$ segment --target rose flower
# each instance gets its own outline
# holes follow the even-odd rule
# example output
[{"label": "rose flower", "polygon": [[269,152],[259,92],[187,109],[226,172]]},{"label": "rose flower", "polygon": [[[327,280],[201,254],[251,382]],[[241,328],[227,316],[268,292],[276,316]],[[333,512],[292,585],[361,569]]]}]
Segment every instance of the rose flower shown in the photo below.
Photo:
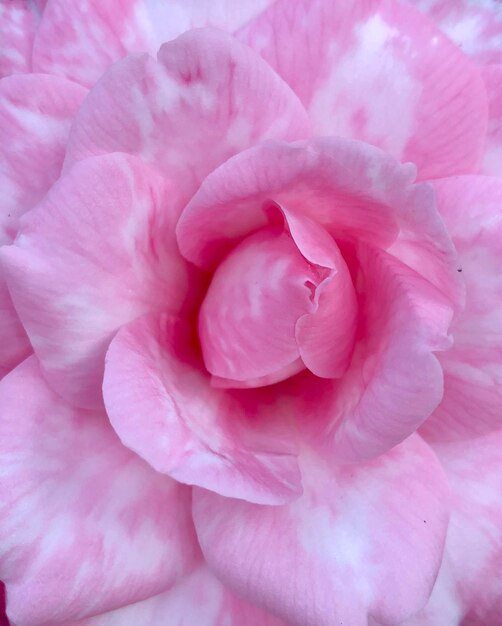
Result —
[{"label": "rose flower", "polygon": [[498,2],[365,0],[78,0],[2,0],[0,7],[0,370],[0,578],[5,585],[7,615],[13,626],[495,626],[502,624],[502,219],[502,10]]}]

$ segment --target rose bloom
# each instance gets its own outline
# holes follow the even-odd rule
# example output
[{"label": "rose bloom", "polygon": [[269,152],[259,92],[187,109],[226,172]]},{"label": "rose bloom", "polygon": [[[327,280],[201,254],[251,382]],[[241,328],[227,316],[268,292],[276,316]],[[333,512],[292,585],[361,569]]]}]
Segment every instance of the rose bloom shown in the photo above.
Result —
[{"label": "rose bloom", "polygon": [[0,367],[0,576],[5,585],[7,616],[13,626],[496,626],[502,624],[502,15],[501,3],[458,0],[161,0],[4,0],[0,1]]}]

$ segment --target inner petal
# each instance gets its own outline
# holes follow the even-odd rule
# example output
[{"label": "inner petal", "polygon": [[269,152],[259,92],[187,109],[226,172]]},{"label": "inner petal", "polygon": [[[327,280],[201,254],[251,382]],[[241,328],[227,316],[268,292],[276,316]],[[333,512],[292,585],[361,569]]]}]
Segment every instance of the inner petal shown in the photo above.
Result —
[{"label": "inner petal", "polygon": [[199,318],[199,333],[204,361],[207,369],[216,378],[215,383],[219,386],[243,386],[241,381],[246,381],[246,386],[257,386],[280,381],[304,369],[295,335],[296,322],[300,317],[315,310],[316,306],[313,296],[316,286],[323,280],[326,270],[307,261],[302,255],[290,235],[282,229],[269,227],[249,236],[234,249],[219,266],[215,273],[201,308]]}]

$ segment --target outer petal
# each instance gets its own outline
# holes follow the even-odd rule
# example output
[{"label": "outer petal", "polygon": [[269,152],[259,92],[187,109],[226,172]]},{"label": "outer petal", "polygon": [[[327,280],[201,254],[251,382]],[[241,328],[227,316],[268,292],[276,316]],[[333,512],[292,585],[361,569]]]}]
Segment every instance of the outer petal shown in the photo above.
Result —
[{"label": "outer petal", "polygon": [[158,471],[167,473],[178,480],[212,489],[225,496],[238,497],[261,503],[282,503],[301,493],[300,480],[291,430],[288,426],[286,407],[279,405],[273,389],[232,392],[211,388],[210,380],[193,348],[193,341],[186,323],[166,316],[144,316],[120,330],[110,347],[107,357],[104,385],[105,402],[112,424],[124,443],[143,457]]},{"label": "outer petal", "polygon": [[36,209],[26,216],[22,230],[14,245],[3,248],[2,255],[12,297],[50,384],[65,397],[83,407],[97,406],[101,401],[101,386],[105,353],[111,338],[121,325],[148,311],[165,310],[177,313],[185,303],[190,282],[185,264],[176,250],[173,227],[177,214],[177,193],[171,184],[137,159],[126,155],[111,155],[84,161],[77,165],[55,185]]},{"label": "outer petal", "polygon": [[14,308],[11,297],[6,284],[3,273],[3,268],[0,267],[0,372],[0,379],[31,353],[31,345],[19,318]]},{"label": "outer petal", "polygon": [[499,0],[410,0],[412,4],[432,18],[446,35],[452,39],[465,53],[480,63],[502,63],[502,51],[501,47],[502,33],[502,7]]},{"label": "outer petal", "polygon": [[483,173],[495,176],[502,177],[502,64],[497,65],[491,65],[483,68],[483,75],[488,95],[489,103],[489,119],[487,139],[484,156],[482,169]]},{"label": "outer petal", "polygon": [[474,64],[429,21],[411,7],[392,0],[333,2],[329,0],[279,0],[242,30],[237,36],[260,53],[292,87],[308,109],[316,135],[338,135],[363,140],[378,146],[403,161],[414,161],[421,179],[475,171],[482,153],[486,125],[487,107],[481,76]]},{"label": "outer petal", "polygon": [[33,63],[35,71],[61,75],[87,86],[94,84],[112,63],[131,53],[140,52],[156,53],[161,44],[180,35],[187,30],[198,27],[213,26],[232,32],[257,15],[270,4],[272,0],[241,0],[237,3],[227,0],[170,0],[166,2],[155,0],[83,0],[74,3],[64,0],[48,0],[35,41]]},{"label": "outer petal", "polygon": [[440,466],[430,450],[417,436],[370,464],[344,468],[336,467],[306,450],[300,459],[305,488],[304,496],[292,503],[281,507],[263,507],[222,497],[199,489],[194,490],[194,519],[201,546],[210,566],[225,583],[238,594],[271,610],[290,623],[300,626],[334,626],[341,623],[353,626],[366,626],[373,619],[388,625],[398,624],[423,606],[431,591],[440,563],[448,519],[446,482]]},{"label": "outer petal", "polygon": [[127,58],[114,66],[93,89],[77,117],[68,148],[67,164],[91,155],[120,151],[138,155],[145,161],[154,163],[181,183],[189,197],[207,174],[232,155],[267,138],[291,140],[308,136],[308,117],[297,98],[286,84],[256,54],[225,33],[210,29],[201,29],[186,33],[176,40],[161,47],[157,61],[146,55]]},{"label": "outer petal", "polygon": [[440,626],[461,624],[465,626],[502,626],[502,572],[500,566],[502,555],[502,508],[500,496],[502,489],[502,429],[487,436],[463,442],[438,445],[434,447],[447,475],[452,495],[452,510],[446,543],[443,563],[431,597],[426,607],[417,617],[406,622],[406,626]]},{"label": "outer petal", "polygon": [[470,436],[502,427],[502,278],[500,272],[502,260],[502,179],[470,176],[442,180],[435,183],[438,206],[447,225],[459,253],[459,265],[467,287],[466,309],[458,317],[451,329],[454,341],[452,349],[439,357],[445,376],[445,389],[443,401],[430,420],[425,423],[423,433],[429,439],[447,439]]},{"label": "outer petal", "polygon": [[143,599],[166,589],[194,564],[198,551],[189,512],[190,491],[165,477],[158,475],[120,444],[103,414],[75,410],[49,390],[40,374],[36,358],[32,356],[0,383],[2,419],[0,426],[1,447],[0,574],[7,586],[8,616],[17,626],[34,626],[87,616]]},{"label": "outer petal", "polygon": [[27,0],[0,0],[0,78],[14,74],[31,72],[31,56],[34,36],[38,20],[38,13]]}]

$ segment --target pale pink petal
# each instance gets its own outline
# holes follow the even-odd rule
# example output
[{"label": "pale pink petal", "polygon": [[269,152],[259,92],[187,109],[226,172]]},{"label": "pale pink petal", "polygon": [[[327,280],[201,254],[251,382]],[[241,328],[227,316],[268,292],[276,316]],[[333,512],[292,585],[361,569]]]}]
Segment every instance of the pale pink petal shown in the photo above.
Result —
[{"label": "pale pink petal", "polygon": [[0,371],[0,379],[29,355],[32,351],[31,345],[19,318],[14,308],[11,297],[6,284],[2,267],[0,265]]},{"label": "pale pink petal", "polygon": [[2,247],[2,257],[12,298],[49,382],[59,393],[79,406],[91,408],[100,404],[105,352],[111,338],[120,326],[148,311],[170,311],[176,314],[184,305],[192,279],[185,263],[176,250],[173,227],[178,212],[178,196],[175,186],[133,156],[116,154],[86,160],[78,164],[59,180],[42,202],[24,218],[20,234],[13,245]]},{"label": "pale pink petal", "polygon": [[80,0],[76,2],[65,0],[48,0],[35,39],[33,49],[33,71],[63,76],[89,87],[93,85],[110,64],[131,52],[156,51],[157,47],[156,42],[149,36],[151,29],[143,4],[137,0]]},{"label": "pale pink petal", "polygon": [[11,243],[17,233],[19,217],[37,203],[59,177],[65,153],[71,122],[86,93],[84,88],[63,78],[39,74],[28,74],[8,77],[0,81],[0,244]]},{"label": "pale pink petal", "polygon": [[0,424],[1,456],[0,507],[0,575],[7,588],[7,612],[11,621],[19,626],[35,626],[88,616],[144,599],[167,589],[194,566],[200,556],[190,516],[191,490],[153,471],[141,460],[120,444],[104,413],[78,410],[68,405],[48,388],[42,377],[35,357],[31,357],[0,382],[2,417]]},{"label": "pale pink petal", "polygon": [[479,63],[502,63],[502,6],[499,0],[410,0],[410,3],[425,13],[434,20],[444,33],[453,40],[462,51]]},{"label": "pale pink petal", "polygon": [[298,501],[279,507],[265,507],[220,496],[200,489],[194,489],[194,518],[201,547],[208,562],[219,578],[240,596],[273,612],[295,626],[333,626],[337,624],[364,626],[376,620],[388,625],[396,625],[424,606],[432,589],[440,564],[448,519],[447,486],[441,467],[431,450],[418,437],[414,436],[372,464],[338,467],[307,449],[301,453],[301,468],[305,491]]},{"label": "pale pink petal", "polygon": [[484,67],[482,71],[488,95],[489,107],[489,114],[487,140],[484,154],[482,172],[485,174],[502,177],[502,63],[497,65],[491,65]]},{"label": "pale pink petal", "polygon": [[166,473],[180,481],[205,487],[227,496],[237,497],[268,504],[285,502],[302,493],[292,432],[287,421],[290,416],[273,389],[229,392],[211,387],[209,377],[196,350],[188,325],[181,320],[167,316],[143,316],[121,329],[113,340],[108,351],[103,389],[108,415],[122,442],[147,460],[157,471]]},{"label": "pale pink petal", "polygon": [[445,388],[443,401],[431,419],[423,427],[424,436],[433,440],[471,436],[502,427],[502,278],[501,274],[502,254],[502,179],[474,176],[437,180],[435,186],[438,206],[449,230],[459,254],[459,269],[466,284],[466,308],[456,319],[451,329],[453,337],[453,348],[439,357],[445,376]]},{"label": "pale pink petal", "polygon": [[28,73],[32,70],[31,57],[34,37],[39,18],[37,11],[28,0],[0,0],[0,78],[13,74]]},{"label": "pale pink petal", "polygon": [[359,268],[356,283],[359,302],[360,319],[352,363],[341,380],[328,381],[312,378],[298,383],[294,393],[297,397],[297,413],[302,416],[305,428],[313,437],[316,445],[327,450],[339,462],[350,462],[373,457],[386,451],[415,431],[440,403],[443,390],[443,376],[436,352],[446,350],[451,344],[447,333],[452,316],[451,305],[441,292],[408,267],[387,253],[361,245],[357,253]]},{"label": "pale pink petal", "polygon": [[426,18],[410,6],[391,0],[336,2],[329,0],[279,0],[237,34],[238,38],[260,53],[294,90],[308,109],[316,135],[339,135],[363,140],[378,146],[403,161],[414,161],[421,179],[475,171],[482,154],[487,115],[487,105],[481,76],[475,65]]},{"label": "pale pink petal", "polygon": [[62,624],[61,626],[288,626],[285,623],[263,610],[233,595],[204,565],[179,582],[175,587],[168,591],[138,603],[114,611],[81,621]]},{"label": "pale pink petal", "polygon": [[236,153],[267,138],[294,140],[308,135],[308,120],[307,115],[295,94],[267,65],[258,55],[225,33],[210,29],[200,29],[186,33],[174,41],[163,45],[156,60],[147,55],[130,57],[113,66],[90,93],[76,120],[69,143],[67,159],[68,164],[87,156],[118,151],[139,155],[144,161],[152,162],[177,180],[183,186],[188,198],[197,188],[201,180],[218,165]]},{"label": "pale pink petal", "polygon": [[502,570],[500,566],[502,555],[502,505],[500,495],[502,491],[502,429],[486,436],[461,442],[433,446],[446,473],[450,485],[452,509],[446,542],[443,563],[431,597],[425,609],[413,619],[405,622],[405,626],[443,626],[447,625],[478,626],[502,626]]}]

